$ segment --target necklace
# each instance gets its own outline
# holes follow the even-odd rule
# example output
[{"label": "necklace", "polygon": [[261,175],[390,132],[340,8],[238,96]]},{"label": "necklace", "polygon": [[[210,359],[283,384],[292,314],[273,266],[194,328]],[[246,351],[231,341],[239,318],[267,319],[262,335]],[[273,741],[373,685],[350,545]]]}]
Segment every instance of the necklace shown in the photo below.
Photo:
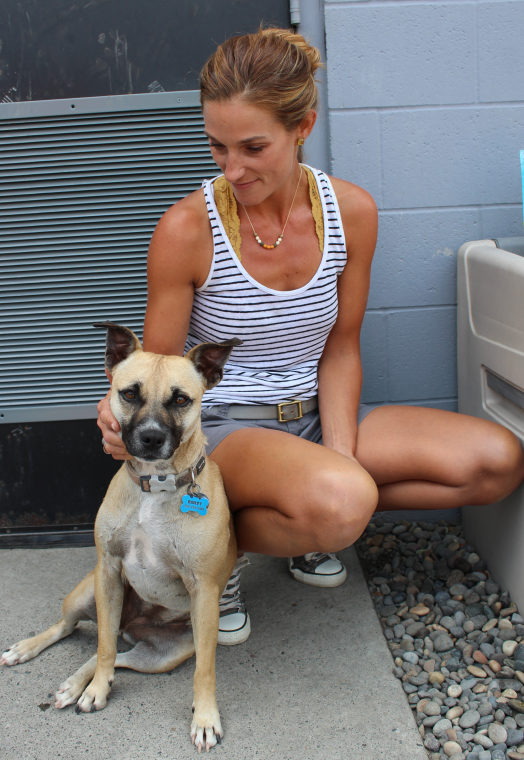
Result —
[{"label": "necklace", "polygon": [[270,244],[264,243],[256,232],[253,225],[246,208],[243,204],[241,204],[252,229],[255,240],[264,250],[274,250],[282,241],[284,234],[293,206],[301,179],[302,173],[302,167],[301,165],[298,181],[284,225],[280,234],[274,244]]}]

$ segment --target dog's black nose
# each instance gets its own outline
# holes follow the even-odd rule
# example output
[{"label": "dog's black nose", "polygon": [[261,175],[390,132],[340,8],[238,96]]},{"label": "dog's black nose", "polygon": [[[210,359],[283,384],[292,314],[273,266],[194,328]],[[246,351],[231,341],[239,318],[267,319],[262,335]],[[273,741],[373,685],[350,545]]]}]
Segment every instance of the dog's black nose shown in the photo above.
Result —
[{"label": "dog's black nose", "polygon": [[139,437],[142,444],[150,450],[158,450],[163,446],[166,440],[166,434],[160,430],[149,428],[140,431]]}]

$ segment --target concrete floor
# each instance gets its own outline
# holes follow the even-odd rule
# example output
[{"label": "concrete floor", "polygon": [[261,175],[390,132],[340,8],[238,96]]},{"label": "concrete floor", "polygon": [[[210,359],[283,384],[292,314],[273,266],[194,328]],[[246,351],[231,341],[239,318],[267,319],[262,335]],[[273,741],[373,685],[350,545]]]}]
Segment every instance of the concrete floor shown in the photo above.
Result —
[{"label": "concrete floor", "polygon": [[[217,690],[225,736],[222,744],[211,751],[216,758],[242,760],[274,758],[285,760],[428,760],[400,683],[392,674],[392,661],[353,548],[341,554],[350,571],[350,579],[339,589],[321,590],[301,585],[289,577],[284,560],[252,555],[252,565],[244,571],[242,583],[252,621],[252,634],[246,644],[217,648]],[[194,759],[196,751],[188,739],[191,714],[193,660],[187,662],[171,674],[149,675],[119,670],[107,708],[99,713],[76,715],[72,707],[60,711],[52,708],[54,689],[96,650],[95,624],[84,624],[68,638],[50,648],[33,661],[10,668],[0,668],[0,698],[2,706],[1,757],[7,760],[35,760],[89,756],[90,760],[149,760],[160,758]],[[1,650],[53,623],[59,616],[61,599],[95,563],[94,548],[0,550],[0,569],[3,599],[0,632]]]}]

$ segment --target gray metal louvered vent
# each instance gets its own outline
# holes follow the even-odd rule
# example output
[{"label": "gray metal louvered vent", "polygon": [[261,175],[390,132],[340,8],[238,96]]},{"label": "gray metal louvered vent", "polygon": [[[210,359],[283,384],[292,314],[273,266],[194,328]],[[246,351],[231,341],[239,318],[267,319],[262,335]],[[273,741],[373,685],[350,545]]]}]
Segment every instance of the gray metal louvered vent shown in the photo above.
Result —
[{"label": "gray metal louvered vent", "polygon": [[0,309],[0,422],[21,422],[96,417],[96,402],[108,390],[103,369],[104,333],[91,327],[92,322],[107,319],[124,324],[141,333],[146,297],[146,256],[149,239],[159,217],[173,202],[200,186],[202,179],[217,173],[204,136],[197,91],[97,98],[0,104]]}]

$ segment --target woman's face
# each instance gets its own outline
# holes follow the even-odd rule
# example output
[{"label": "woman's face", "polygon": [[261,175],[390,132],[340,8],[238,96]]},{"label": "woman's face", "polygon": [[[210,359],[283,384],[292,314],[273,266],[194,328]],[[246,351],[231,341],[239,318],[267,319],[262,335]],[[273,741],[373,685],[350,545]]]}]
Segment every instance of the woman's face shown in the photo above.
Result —
[{"label": "woman's face", "polygon": [[299,137],[306,137],[309,131],[301,126],[289,131],[267,110],[247,102],[238,97],[227,100],[205,102],[203,108],[205,130],[214,160],[232,185],[236,199],[244,205],[256,205],[281,188],[287,188],[287,182],[296,181],[297,153],[297,141]]}]

